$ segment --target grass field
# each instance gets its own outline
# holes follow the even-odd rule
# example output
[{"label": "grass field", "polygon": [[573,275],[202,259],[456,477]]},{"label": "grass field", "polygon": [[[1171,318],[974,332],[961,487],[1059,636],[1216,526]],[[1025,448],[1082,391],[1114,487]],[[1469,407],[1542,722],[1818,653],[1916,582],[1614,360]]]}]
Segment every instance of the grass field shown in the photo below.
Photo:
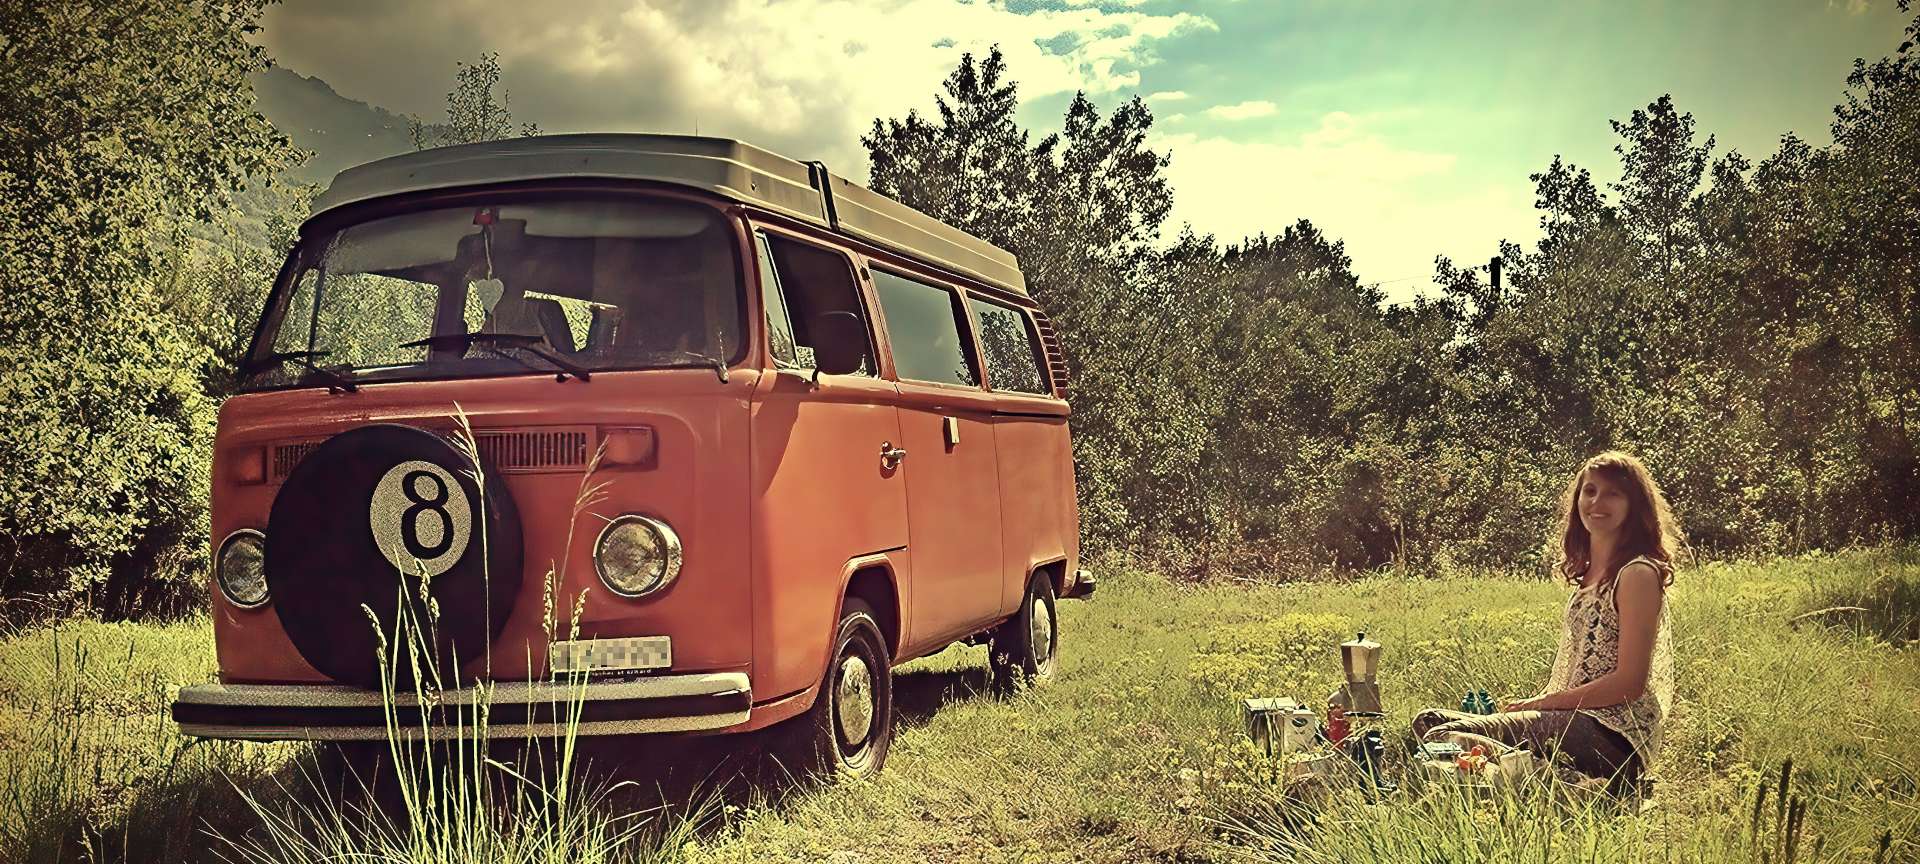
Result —
[{"label": "grass field", "polygon": [[[372,828],[313,788],[310,778],[334,769],[304,744],[186,744],[165,717],[169,688],[214,674],[206,621],[144,626],[75,622],[0,639],[0,860],[283,860],[367,852],[381,860],[988,861],[1203,861],[1752,860],[1781,843],[1774,823],[1780,763],[1794,760],[1793,794],[1810,802],[1798,859],[1920,861],[1920,553],[1858,551],[1686,569],[1671,594],[1678,695],[1649,807],[1567,798],[1545,787],[1485,799],[1416,783],[1373,804],[1353,789],[1291,798],[1240,735],[1237,700],[1253,695],[1322,700],[1338,677],[1337,643],[1362,627],[1386,646],[1381,668],[1394,738],[1418,708],[1454,703],[1469,685],[1500,694],[1532,693],[1547,673],[1563,589],[1537,580],[1381,575],[1353,582],[1185,588],[1127,567],[1111,567],[1091,603],[1062,602],[1062,659],[1055,681],[1008,699],[987,693],[984,648],[956,648],[903,668],[896,688],[901,727],[885,773],[875,781],[822,786],[785,780],[752,753],[757,737],[583,743],[576,756],[592,765],[561,804],[548,783],[493,797],[475,814]],[[1868,611],[1827,613],[1789,627],[1796,614],[1843,604]],[[1771,788],[1755,832],[1755,787],[1771,776]]]}]

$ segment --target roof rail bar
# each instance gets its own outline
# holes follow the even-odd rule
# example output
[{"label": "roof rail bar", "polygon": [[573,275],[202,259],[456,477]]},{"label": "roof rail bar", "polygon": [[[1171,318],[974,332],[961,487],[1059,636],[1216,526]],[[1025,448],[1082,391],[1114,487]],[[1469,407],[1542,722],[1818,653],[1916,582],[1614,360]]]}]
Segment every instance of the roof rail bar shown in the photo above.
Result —
[{"label": "roof rail bar", "polygon": [[825,214],[830,230],[840,230],[831,183],[831,174],[822,161],[815,160],[805,162],[809,173],[809,184],[821,192]]}]

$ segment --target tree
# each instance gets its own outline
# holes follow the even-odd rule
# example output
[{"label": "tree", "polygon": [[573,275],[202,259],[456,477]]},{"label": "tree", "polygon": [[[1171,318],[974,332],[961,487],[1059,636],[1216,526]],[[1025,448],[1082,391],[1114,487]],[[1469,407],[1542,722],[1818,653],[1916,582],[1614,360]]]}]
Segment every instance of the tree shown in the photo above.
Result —
[{"label": "tree", "polygon": [[245,176],[264,176],[290,154],[285,141],[255,110],[247,75],[268,64],[263,50],[247,41],[265,0],[40,3],[0,0],[0,412],[0,593],[7,615],[30,614],[35,604],[62,607],[89,599],[101,611],[120,615],[185,596],[204,557],[206,487],[212,408],[193,372],[199,363],[194,346],[180,338],[161,309],[154,282],[170,228],[179,219],[205,219],[223,207]]},{"label": "tree", "polygon": [[239,385],[239,367],[247,351],[268,292],[292,248],[318,187],[293,185],[284,176],[270,187],[248,190],[240,198],[242,205],[223,212],[213,222],[176,226],[169,237],[154,278],[159,307],[201,359],[197,374],[207,395],[218,400],[234,393]]},{"label": "tree", "polygon": [[[510,94],[503,88],[495,95],[502,73],[498,52],[484,52],[472,65],[456,60],[456,81],[454,89],[447,94],[447,118],[441,123],[429,124],[416,117],[409,117],[409,132],[416,150],[510,138],[516,133],[510,108]],[[520,127],[519,134],[530,137],[542,133],[537,124],[528,123]]]},{"label": "tree", "polygon": [[1644,110],[1636,109],[1626,123],[1611,121],[1612,128],[1623,140],[1614,150],[1622,156],[1623,176],[1613,187],[1620,197],[1623,220],[1657,253],[1651,257],[1659,266],[1663,285],[1669,284],[1676,257],[1684,252],[1692,240],[1687,210],[1705,170],[1715,141],[1711,134],[1703,145],[1693,145],[1694,122],[1691,114],[1677,112],[1669,95],[1662,95]]},{"label": "tree", "polygon": [[1151,248],[1172,199],[1162,174],[1167,159],[1144,145],[1152,114],[1136,99],[1106,117],[1081,93],[1068,106],[1063,131],[1035,141],[1016,121],[1017,85],[1006,77],[1005,59],[996,45],[983,60],[966,53],[936,98],[937,121],[912,112],[901,120],[876,120],[863,141],[871,160],[872,188],[1014,252],[1020,261],[1031,291],[1049,312],[1060,334],[1076,387],[1075,445],[1084,519],[1093,537],[1111,538],[1137,531],[1129,522],[1129,505],[1159,500],[1188,441],[1169,418],[1188,419],[1178,381],[1149,379],[1138,360],[1165,352],[1153,284],[1146,277]]},{"label": "tree", "polygon": [[1624,447],[1648,457],[1700,546],[1723,551],[1801,548],[1920,533],[1920,452],[1915,415],[1920,391],[1920,62],[1907,44],[1893,57],[1856,66],[1828,148],[1790,137],[1757,165],[1735,151],[1713,158],[1714,142],[1664,95],[1616,124],[1620,177],[1602,191],[1589,171],[1558,158],[1532,178],[1542,221],[1533,251],[1503,240],[1504,281],[1497,291],[1481,270],[1435,260],[1443,296],[1394,307],[1356,279],[1342,243],[1305,221],[1227,246],[1185,230],[1168,246],[1158,236],[1173,195],[1163,175],[1169,156],[1145,146],[1152,115],[1136,100],[1103,114],[1082,93],[1069,103],[1060,132],[1035,139],[1016,122],[1017,90],[999,54],[964,58],[942,88],[935,117],[876,122],[867,138],[875,188],[1013,251],[1061,333],[1075,377],[1073,426],[1084,533],[1094,543],[1160,553],[1176,573],[1252,571],[1281,576],[1392,565],[1533,566],[1567,472],[1601,448]]},{"label": "tree", "polygon": [[1007,67],[997,46],[978,64],[969,52],[943,84],[944,95],[936,96],[937,124],[911,111],[904,120],[874,120],[870,132],[860,140],[869,152],[871,187],[1010,250],[1020,243],[1016,235],[1031,223],[1033,186],[1038,159],[1054,147],[1054,136],[1031,148],[1028,133],[1016,123],[1017,84],[1002,80]]}]

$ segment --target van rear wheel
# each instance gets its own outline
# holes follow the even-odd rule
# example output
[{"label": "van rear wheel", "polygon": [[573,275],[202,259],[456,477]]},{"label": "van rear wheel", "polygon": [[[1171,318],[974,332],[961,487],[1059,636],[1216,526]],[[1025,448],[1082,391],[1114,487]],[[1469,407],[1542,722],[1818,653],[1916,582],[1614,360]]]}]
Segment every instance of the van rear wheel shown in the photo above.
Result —
[{"label": "van rear wheel", "polygon": [[867,777],[882,769],[891,741],[893,728],[890,654],[874,613],[865,601],[850,596],[845,601],[829,664],[812,708],[792,722],[788,751],[802,772],[827,776]]},{"label": "van rear wheel", "polygon": [[995,686],[1004,691],[1033,685],[1049,679],[1053,674],[1058,643],[1057,621],[1053,586],[1045,573],[1036,573],[1029,582],[1019,611],[993,631],[990,659]]}]

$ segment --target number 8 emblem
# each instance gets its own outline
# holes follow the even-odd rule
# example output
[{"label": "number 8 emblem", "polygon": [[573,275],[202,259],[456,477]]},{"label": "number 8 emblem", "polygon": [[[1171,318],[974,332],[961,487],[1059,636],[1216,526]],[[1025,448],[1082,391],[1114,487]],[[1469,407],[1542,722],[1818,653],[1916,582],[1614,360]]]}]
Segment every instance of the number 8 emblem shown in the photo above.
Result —
[{"label": "number 8 emblem", "polygon": [[372,492],[369,511],[370,528],[377,548],[388,561],[407,574],[423,568],[428,578],[447,572],[464,555],[470,539],[472,516],[466,492],[449,470],[431,462],[415,460],[397,464],[383,475]]}]

